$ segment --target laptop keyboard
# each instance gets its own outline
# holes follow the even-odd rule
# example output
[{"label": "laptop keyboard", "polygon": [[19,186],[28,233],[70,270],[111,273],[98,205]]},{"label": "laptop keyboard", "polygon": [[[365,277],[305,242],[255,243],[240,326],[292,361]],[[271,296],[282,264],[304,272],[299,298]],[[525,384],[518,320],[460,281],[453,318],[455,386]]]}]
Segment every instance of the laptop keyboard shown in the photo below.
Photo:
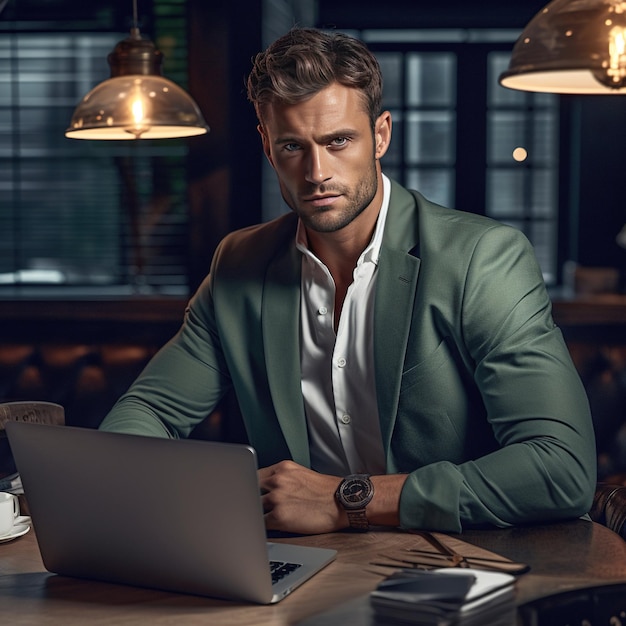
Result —
[{"label": "laptop keyboard", "polygon": [[270,567],[272,578],[272,584],[275,584],[294,571],[300,567],[301,567],[301,564],[278,561],[270,561]]}]

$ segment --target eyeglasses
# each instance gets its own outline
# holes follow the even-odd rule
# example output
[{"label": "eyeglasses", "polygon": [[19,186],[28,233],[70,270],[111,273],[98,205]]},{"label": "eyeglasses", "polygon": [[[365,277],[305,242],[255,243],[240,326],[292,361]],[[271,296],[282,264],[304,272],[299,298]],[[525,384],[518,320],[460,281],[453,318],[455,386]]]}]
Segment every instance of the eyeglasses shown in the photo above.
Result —
[{"label": "eyeglasses", "polygon": [[492,557],[465,555],[459,553],[430,531],[408,531],[426,540],[434,550],[418,548],[409,548],[397,552],[380,554],[380,559],[369,563],[378,567],[413,569],[460,568],[468,568],[494,571],[512,574],[521,574],[531,569],[527,564],[515,562],[503,557]]}]

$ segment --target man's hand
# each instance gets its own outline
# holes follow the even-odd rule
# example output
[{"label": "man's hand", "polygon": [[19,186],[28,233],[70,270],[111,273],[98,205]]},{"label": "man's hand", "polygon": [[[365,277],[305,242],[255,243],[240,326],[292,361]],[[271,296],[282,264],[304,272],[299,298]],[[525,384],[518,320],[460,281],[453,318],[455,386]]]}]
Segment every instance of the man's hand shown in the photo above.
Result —
[{"label": "man's hand", "polygon": [[321,474],[290,461],[283,461],[274,465],[260,469],[258,473],[266,524],[267,529],[303,534],[315,534],[335,531],[348,526],[347,516],[336,500],[335,493],[342,478]]},{"label": "man's hand", "polygon": [[[259,470],[258,474],[267,529],[303,534],[316,534],[340,530],[349,526],[347,515],[343,508],[337,501],[335,494],[342,478],[318,473],[299,465],[292,461],[284,461]],[[371,525],[399,526],[399,505],[401,492],[407,475],[402,475],[380,475],[371,477],[374,487],[374,497],[367,507],[367,515]]]}]

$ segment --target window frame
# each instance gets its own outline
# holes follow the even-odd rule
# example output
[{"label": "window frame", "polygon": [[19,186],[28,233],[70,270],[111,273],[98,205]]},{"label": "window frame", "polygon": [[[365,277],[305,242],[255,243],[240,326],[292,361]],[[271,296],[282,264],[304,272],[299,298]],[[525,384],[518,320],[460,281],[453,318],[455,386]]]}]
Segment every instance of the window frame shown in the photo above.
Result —
[{"label": "window frame", "polygon": [[[385,31],[371,30],[353,33],[363,38],[374,54],[396,52],[405,55],[412,53],[453,53],[456,58],[456,126],[454,136],[456,150],[454,170],[454,196],[453,207],[460,210],[484,215],[488,213],[487,190],[488,154],[488,57],[493,52],[510,53],[518,31],[485,30],[480,32],[459,30],[438,32],[404,31],[404,38],[385,39]],[[554,238],[550,250],[550,259],[545,263],[544,278],[548,286],[557,285],[561,279],[561,268],[567,255],[567,243],[570,217],[565,207],[568,195],[562,192],[564,167],[560,157],[563,152],[565,118],[562,114],[561,100],[554,95],[557,119],[556,160],[554,167],[554,184],[555,192],[553,216],[556,223]],[[524,217],[516,219],[523,225],[522,229],[532,241],[532,230],[543,218],[530,215],[528,210]],[[401,174],[397,181],[405,185],[407,164],[403,161],[400,165]],[[393,141],[403,143],[406,137],[399,133],[394,135]],[[402,160],[406,150],[401,146]],[[535,94],[527,94],[527,98],[532,99]],[[405,103],[403,115],[407,112]]]}]

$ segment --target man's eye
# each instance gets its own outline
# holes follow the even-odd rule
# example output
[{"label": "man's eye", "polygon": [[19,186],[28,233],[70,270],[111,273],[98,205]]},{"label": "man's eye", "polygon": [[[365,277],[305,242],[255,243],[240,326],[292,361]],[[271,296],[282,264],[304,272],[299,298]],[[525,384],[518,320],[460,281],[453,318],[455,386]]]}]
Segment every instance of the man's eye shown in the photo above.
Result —
[{"label": "man's eye", "polygon": [[300,146],[298,144],[294,143],[287,143],[289,144],[285,144],[284,147],[285,151],[289,152],[293,152],[299,149]]},{"label": "man's eye", "polygon": [[338,138],[334,138],[331,142],[331,145],[335,147],[340,147],[348,143],[348,138],[346,137],[336,137]]}]

